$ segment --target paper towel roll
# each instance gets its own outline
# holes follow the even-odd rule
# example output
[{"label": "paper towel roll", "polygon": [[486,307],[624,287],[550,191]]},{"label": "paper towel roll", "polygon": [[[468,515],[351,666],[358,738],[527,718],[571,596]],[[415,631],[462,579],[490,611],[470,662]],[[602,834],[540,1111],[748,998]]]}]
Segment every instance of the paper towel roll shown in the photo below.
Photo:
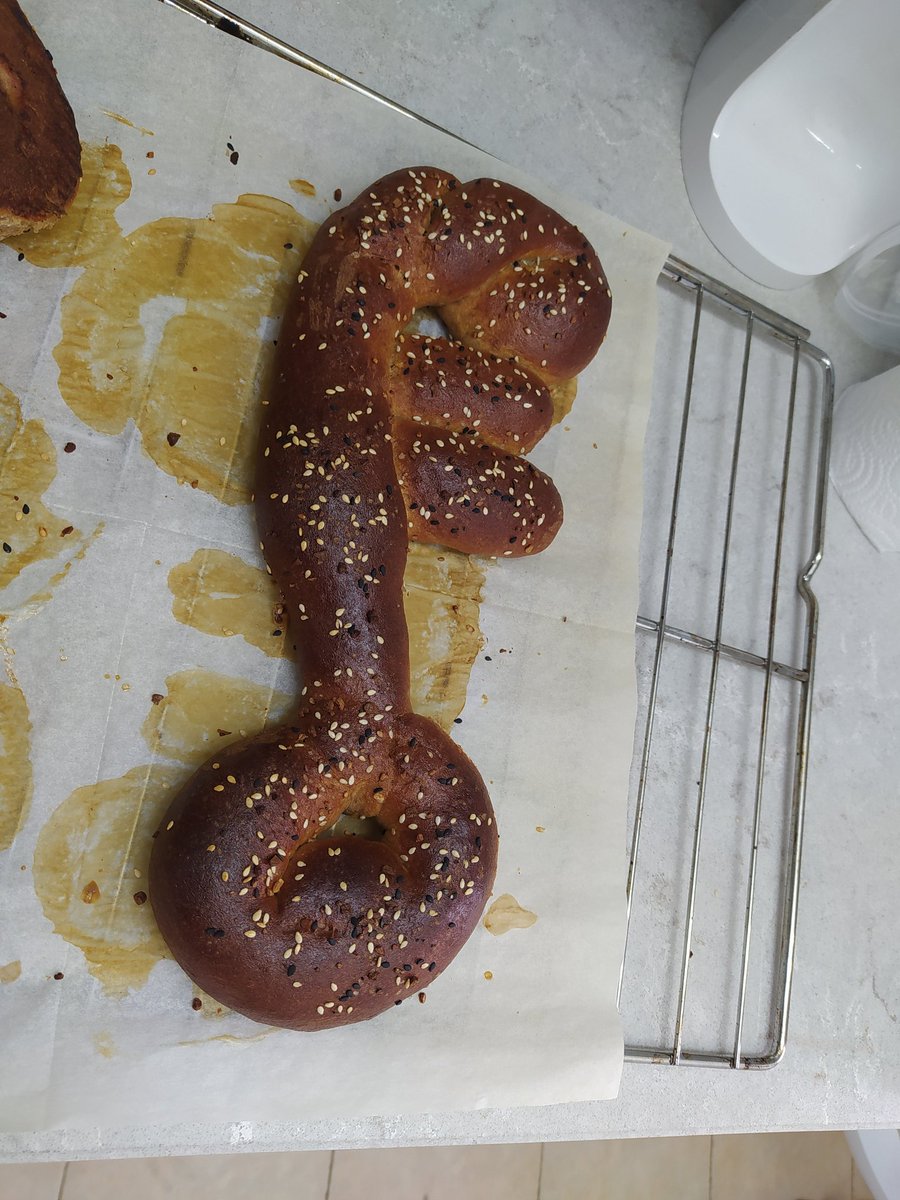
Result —
[{"label": "paper towel roll", "polygon": [[900,551],[900,365],[865,382],[851,386],[842,394],[835,411],[830,472],[833,484],[856,522],[873,545],[880,551]]}]

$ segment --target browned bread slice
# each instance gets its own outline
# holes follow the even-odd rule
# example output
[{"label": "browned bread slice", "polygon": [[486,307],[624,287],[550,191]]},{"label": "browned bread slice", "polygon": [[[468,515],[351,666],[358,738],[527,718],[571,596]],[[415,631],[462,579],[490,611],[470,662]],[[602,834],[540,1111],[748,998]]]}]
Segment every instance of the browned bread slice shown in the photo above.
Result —
[{"label": "browned bread slice", "polygon": [[73,114],[59,83],[52,59],[15,0],[0,0],[0,240],[50,225],[66,212],[76,193],[81,175],[80,144]]}]

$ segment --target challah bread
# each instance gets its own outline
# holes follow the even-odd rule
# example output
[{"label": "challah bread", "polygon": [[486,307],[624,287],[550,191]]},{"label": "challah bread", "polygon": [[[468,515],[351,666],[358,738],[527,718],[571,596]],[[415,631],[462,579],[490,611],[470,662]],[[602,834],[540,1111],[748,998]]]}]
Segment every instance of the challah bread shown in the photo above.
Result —
[{"label": "challah bread", "polygon": [[0,0],[0,240],[50,225],[66,212],[76,193],[81,176],[81,150],[73,114],[58,81],[52,59],[15,0]]},{"label": "challah bread", "polygon": [[[583,236],[554,211],[520,190],[487,178],[467,184],[428,166],[389,174],[324,223],[309,250],[279,340],[275,379],[260,435],[256,512],[263,554],[282,592],[304,685],[296,721],[220,752],[198,771],[175,800],[158,830],[151,861],[151,899],[162,934],[185,971],[216,999],[259,1021],[311,1031],[364,1020],[417,993],[450,963],[479,920],[496,872],[497,832],[489,796],[475,766],[438,725],[410,711],[408,638],[401,591],[409,538],[497,557],[534,554],[550,543],[562,520],[562,504],[550,479],[520,456],[546,432],[552,416],[547,384],[568,378],[589,362],[605,335],[612,300],[600,263]],[[457,340],[404,334],[416,308],[435,306]],[[375,819],[379,837],[360,837],[332,828],[342,814]]]}]

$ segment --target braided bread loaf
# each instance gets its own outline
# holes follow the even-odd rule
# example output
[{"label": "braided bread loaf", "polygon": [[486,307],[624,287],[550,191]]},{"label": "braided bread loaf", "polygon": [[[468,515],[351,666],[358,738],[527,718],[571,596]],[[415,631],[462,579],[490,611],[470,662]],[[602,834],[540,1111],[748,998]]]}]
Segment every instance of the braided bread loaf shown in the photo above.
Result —
[{"label": "braided bread loaf", "polygon": [[[496,180],[463,183],[432,167],[388,175],[323,225],[309,250],[280,339],[276,375],[261,434],[255,507],[263,552],[282,593],[305,683],[296,722],[224,750],[195,773],[165,816],[153,847],[150,876],[152,902],[161,931],[184,971],[218,1000],[257,1020],[309,1031],[371,1018],[424,987],[454,958],[480,918],[496,872],[497,834],[490,799],[475,765],[436,724],[410,711],[408,642],[401,588],[409,538],[476,554],[511,557],[539,552],[551,541],[562,520],[562,504],[549,478],[521,457],[548,429],[553,411],[546,384],[570,378],[590,360],[605,335],[612,303],[599,260],[578,231],[535,198]],[[404,334],[415,309],[435,305],[457,341]],[[331,828],[343,814],[375,818],[380,837],[354,836]]]}]

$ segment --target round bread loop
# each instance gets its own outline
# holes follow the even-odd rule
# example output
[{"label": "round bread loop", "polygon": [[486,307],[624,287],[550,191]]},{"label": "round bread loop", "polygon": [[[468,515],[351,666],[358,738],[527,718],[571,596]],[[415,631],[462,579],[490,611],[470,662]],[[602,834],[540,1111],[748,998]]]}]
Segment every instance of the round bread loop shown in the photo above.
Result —
[{"label": "round bread loop", "polygon": [[[494,881],[497,829],[485,783],[465,753],[434,722],[410,712],[408,641],[401,588],[409,538],[472,553],[513,557],[539,552],[552,540],[562,520],[562,504],[550,479],[521,456],[546,432],[553,414],[547,384],[570,378],[590,360],[606,333],[611,295],[595,252],[576,229],[537,199],[496,180],[464,183],[432,167],[389,174],[324,224],[310,248],[280,338],[275,380],[261,433],[256,504],[262,551],[281,590],[305,684],[296,722],[223,751],[195,774],[162,821],[151,857],[151,899],[163,935],[184,970],[214,998],[260,1021],[312,1031],[366,1019],[417,993],[447,966],[476,926]],[[415,337],[404,332],[416,308],[435,306],[456,339]],[[333,827],[350,817],[369,821],[367,837]]]}]

